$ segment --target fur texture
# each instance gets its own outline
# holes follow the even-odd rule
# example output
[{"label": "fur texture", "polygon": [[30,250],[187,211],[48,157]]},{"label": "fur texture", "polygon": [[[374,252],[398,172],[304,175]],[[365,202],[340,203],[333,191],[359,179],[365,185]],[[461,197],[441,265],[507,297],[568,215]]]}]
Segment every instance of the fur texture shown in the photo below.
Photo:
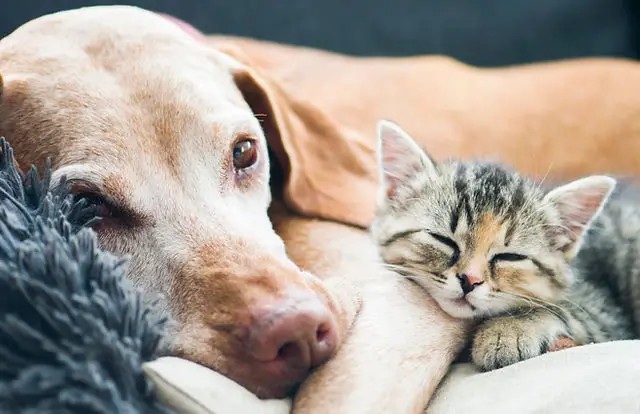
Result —
[{"label": "fur texture", "polygon": [[143,302],[142,297],[125,278],[125,261],[99,249],[93,231],[82,227],[94,223],[95,210],[84,202],[74,202],[60,191],[55,195],[48,191],[50,170],[46,168],[44,180],[40,181],[35,168],[23,177],[13,165],[13,152],[3,140],[0,161],[0,314],[0,354],[3,362],[0,371],[0,411],[10,413],[169,413],[168,409],[159,403],[150,384],[143,375],[142,363],[158,356],[166,323],[153,308]]},{"label": "fur texture", "polygon": [[378,216],[372,228],[383,258],[391,268],[411,278],[426,289],[446,312],[457,318],[470,318],[481,321],[472,341],[472,357],[475,363],[487,371],[566,346],[567,339],[576,345],[637,337],[640,305],[640,243],[635,235],[640,231],[640,207],[620,192],[610,199],[616,180],[605,176],[591,176],[545,191],[539,183],[495,163],[451,161],[437,164],[396,125],[383,121],[379,128],[382,190],[380,194]]}]

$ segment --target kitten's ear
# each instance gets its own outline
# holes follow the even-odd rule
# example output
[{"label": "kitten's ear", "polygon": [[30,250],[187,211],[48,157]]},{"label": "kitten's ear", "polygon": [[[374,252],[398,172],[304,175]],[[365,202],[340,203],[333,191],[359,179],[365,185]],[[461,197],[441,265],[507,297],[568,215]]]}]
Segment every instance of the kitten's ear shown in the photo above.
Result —
[{"label": "kitten's ear", "polygon": [[616,180],[606,176],[590,176],[572,182],[554,189],[545,196],[545,200],[555,207],[560,216],[562,226],[559,230],[559,235],[561,239],[561,248],[568,258],[572,258],[578,252],[584,233],[589,227],[591,223],[598,215],[616,185]]},{"label": "kitten's ear", "polygon": [[380,171],[383,195],[387,198],[391,198],[395,195],[397,187],[407,180],[414,176],[417,172],[425,172],[428,174],[437,174],[436,165],[426,153],[417,144],[409,135],[396,124],[390,121],[384,120],[380,120],[377,125],[378,145],[378,160]]}]

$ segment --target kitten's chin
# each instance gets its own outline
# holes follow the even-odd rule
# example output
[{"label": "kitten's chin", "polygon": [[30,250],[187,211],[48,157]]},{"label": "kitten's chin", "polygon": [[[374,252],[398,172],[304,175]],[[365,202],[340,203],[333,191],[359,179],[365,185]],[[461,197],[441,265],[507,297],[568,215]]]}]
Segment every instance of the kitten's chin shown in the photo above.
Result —
[{"label": "kitten's chin", "polygon": [[476,308],[472,305],[464,298],[458,299],[454,299],[445,298],[441,299],[436,299],[441,308],[448,314],[454,318],[463,319],[472,319],[478,317],[479,313]]}]

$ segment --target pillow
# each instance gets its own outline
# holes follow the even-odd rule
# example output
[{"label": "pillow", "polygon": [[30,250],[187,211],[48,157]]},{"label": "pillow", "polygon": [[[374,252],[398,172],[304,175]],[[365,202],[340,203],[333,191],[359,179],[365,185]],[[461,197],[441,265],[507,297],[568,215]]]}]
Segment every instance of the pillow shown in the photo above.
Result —
[{"label": "pillow", "polygon": [[[471,413],[476,414],[525,414],[559,412],[587,414],[591,413],[624,414],[640,411],[640,340],[603,343],[573,348],[540,356],[496,371],[481,373],[471,364],[455,364],[434,396],[427,410],[427,414]],[[173,357],[164,357],[144,365],[143,369],[148,378],[155,383],[160,400],[170,408],[181,414],[236,414],[241,413],[264,414],[288,414],[292,406],[289,400],[261,400],[238,384],[212,370],[189,361]]]},{"label": "pillow", "polygon": [[455,364],[442,382],[427,411],[428,414],[470,413],[477,414],[488,413],[493,414],[574,413],[587,414],[591,413],[624,414],[640,412],[640,340],[602,343],[572,348],[547,354],[501,369],[481,374],[470,364]]},{"label": "pillow", "polygon": [[289,400],[260,400],[253,394],[237,383],[213,370],[187,360],[175,357],[163,357],[143,364],[143,370],[148,379],[155,384],[159,399],[168,407],[181,414],[237,414],[241,413],[262,414],[288,414],[292,408]]}]

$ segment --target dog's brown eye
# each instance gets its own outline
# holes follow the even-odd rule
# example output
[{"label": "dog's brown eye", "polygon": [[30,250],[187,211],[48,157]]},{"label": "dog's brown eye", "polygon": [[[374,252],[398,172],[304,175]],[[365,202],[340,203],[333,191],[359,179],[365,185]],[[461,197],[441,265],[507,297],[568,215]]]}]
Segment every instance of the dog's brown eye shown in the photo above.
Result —
[{"label": "dog's brown eye", "polygon": [[244,139],[236,143],[233,148],[233,165],[236,170],[242,170],[246,169],[250,167],[256,163],[258,158],[257,146],[254,140]]}]

